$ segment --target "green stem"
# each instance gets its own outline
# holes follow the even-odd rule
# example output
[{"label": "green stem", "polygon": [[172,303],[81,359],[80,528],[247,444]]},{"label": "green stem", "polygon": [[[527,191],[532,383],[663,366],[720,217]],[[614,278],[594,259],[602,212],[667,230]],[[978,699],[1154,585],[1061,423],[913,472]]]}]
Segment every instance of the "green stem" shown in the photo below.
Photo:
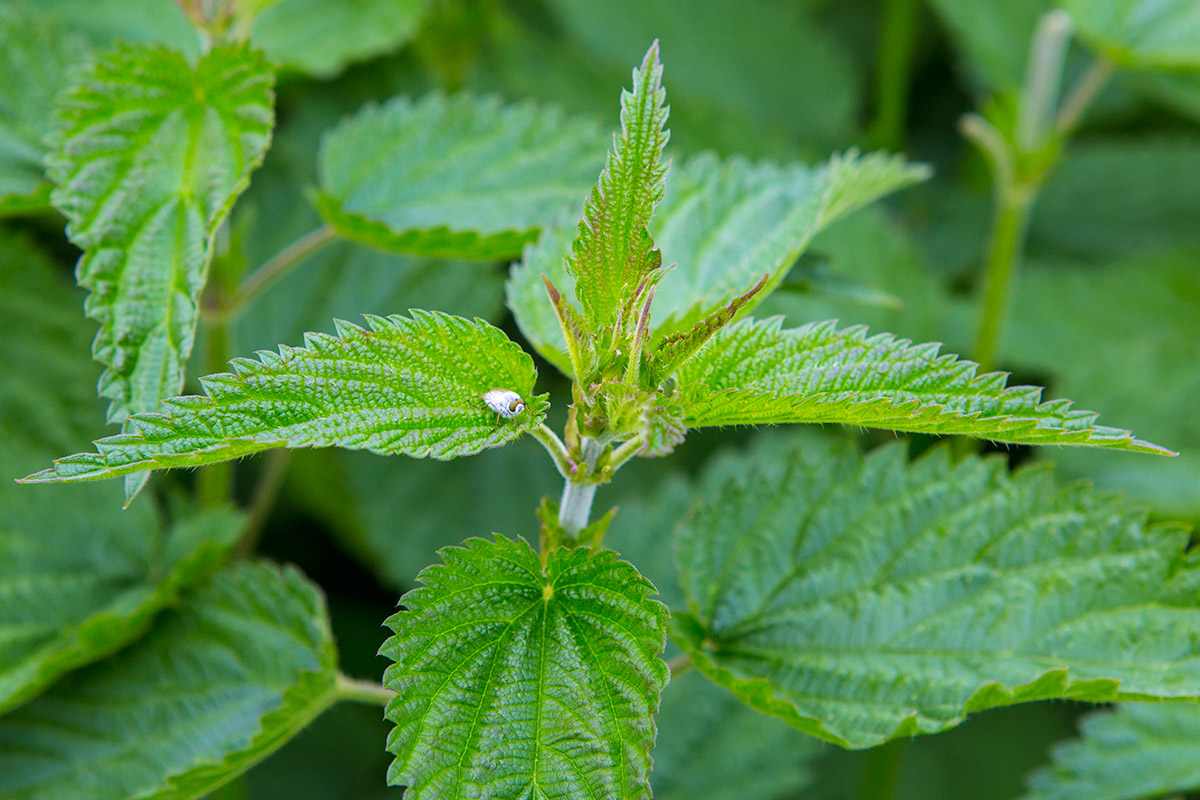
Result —
[{"label": "green stem", "polygon": [[1020,152],[1031,153],[1042,147],[1051,132],[1054,110],[1057,105],[1072,25],[1070,16],[1063,10],[1053,10],[1041,16],[1034,38],[1024,86],[1020,98],[1016,131],[1016,145]]},{"label": "green stem", "polygon": [[918,0],[885,0],[880,25],[880,37],[875,79],[875,117],[871,123],[868,135],[872,147],[897,151],[905,149],[904,134],[913,61],[918,36],[921,6]]},{"label": "green stem", "polygon": [[861,800],[889,800],[895,796],[903,756],[907,746],[907,739],[896,739],[874,748],[867,753],[858,795]]},{"label": "green stem", "polygon": [[336,681],[336,700],[362,703],[374,705],[385,706],[397,693],[384,687],[378,683],[371,681],[354,679],[339,672]]},{"label": "green stem", "polygon": [[[221,507],[229,504],[233,496],[233,462],[226,461],[211,464],[200,469],[196,479],[196,497],[200,505],[205,508]],[[208,374],[221,372],[229,361],[229,333],[227,324],[221,319],[209,319],[206,336]]]},{"label": "green stem", "polygon": [[256,549],[266,522],[282,484],[291,453],[290,449],[282,448],[270,452],[266,458],[266,463],[259,478],[249,509],[247,523],[235,551],[236,556],[243,557],[251,555]]},{"label": "green stem", "polygon": [[571,459],[565,445],[547,425],[543,424],[530,432],[543,445],[552,458],[560,474],[565,478],[570,479],[575,465]]},{"label": "green stem", "polygon": [[693,663],[687,654],[681,654],[668,661],[668,666],[671,678],[673,680],[693,667]]},{"label": "green stem", "polygon": [[1115,71],[1115,64],[1105,57],[1099,56],[1091,64],[1063,102],[1055,119],[1054,128],[1055,134],[1064,139],[1072,135],[1089,107],[1109,81]]},{"label": "green stem", "polygon": [[559,507],[559,522],[563,529],[568,543],[573,543],[577,536],[588,524],[592,504],[597,488],[597,483],[591,482],[593,470],[606,447],[603,443],[589,437],[584,437],[581,443],[582,463],[578,466],[576,475],[568,478],[565,484]]},{"label": "green stem", "polygon": [[300,238],[283,249],[246,279],[225,311],[226,318],[236,317],[254,299],[273,282],[299,264],[305,259],[337,238],[339,233],[330,226],[323,226]]},{"label": "green stem", "polygon": [[1000,188],[994,218],[992,236],[983,284],[982,311],[972,356],[980,365],[981,372],[990,371],[994,366],[1008,316],[1015,274],[1027,233],[1031,209],[1036,195],[1036,186],[1019,185]]}]

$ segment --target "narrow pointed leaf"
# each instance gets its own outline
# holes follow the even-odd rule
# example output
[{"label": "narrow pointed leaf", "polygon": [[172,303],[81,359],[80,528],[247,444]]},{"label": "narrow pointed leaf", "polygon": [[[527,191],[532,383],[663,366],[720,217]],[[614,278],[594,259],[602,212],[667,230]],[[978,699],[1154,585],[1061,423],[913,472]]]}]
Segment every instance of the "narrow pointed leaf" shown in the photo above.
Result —
[{"label": "narrow pointed leaf", "polygon": [[676,531],[677,558],[689,613],[674,615],[672,635],[701,671],[755,707],[827,740],[849,747],[870,747],[894,737],[936,732],[956,725],[971,711],[1050,697],[1092,700],[1200,697],[1200,601],[1179,586],[1196,584],[1196,564],[1182,558],[1189,538],[1182,526],[1147,526],[1144,512],[1127,510],[1114,496],[1097,495],[1083,485],[1057,489],[1045,467],[1009,474],[1004,459],[972,457],[954,465],[946,448],[937,448],[910,465],[903,446],[889,446],[864,459],[850,444],[833,450],[809,445],[743,463],[712,495],[698,502]]},{"label": "narrow pointed leaf", "polygon": [[616,134],[599,180],[584,203],[583,219],[579,224],[565,264],[576,280],[575,291],[588,322],[594,329],[608,324],[634,286],[663,263],[647,228],[654,209],[663,195],[667,166],[660,160],[669,135],[665,128],[668,112],[662,80],[657,41],[648,50],[640,67],[634,70],[632,91],[621,92],[621,130]]},{"label": "narrow pointed leaf", "polygon": [[649,596],[655,588],[612,551],[583,548],[554,550],[543,564],[528,544],[497,537],[495,541],[475,540],[441,551],[445,563],[427,568],[419,577],[423,585],[401,599],[406,609],[387,620],[395,634],[380,652],[397,662],[385,673],[385,685],[399,693],[388,705],[387,718],[396,724],[387,747],[396,756],[388,783],[408,786],[408,799],[540,797],[549,800],[584,797],[611,800],[649,798],[650,749],[656,736],[653,718],[669,674],[660,654],[667,609]]},{"label": "narrow pointed leaf", "polygon": [[47,166],[55,185],[53,204],[68,218],[68,237],[85,252],[76,269],[79,283],[92,291],[85,309],[101,325],[93,348],[95,357],[107,366],[100,383],[100,394],[111,399],[110,420],[121,421],[131,413],[153,409],[158,401],[180,390],[195,331],[198,298],[206,279],[215,232],[265,153],[272,127],[272,73],[261,55],[239,46],[216,46],[193,67],[179,54],[162,48],[122,45],[96,62],[61,100],[54,149]]},{"label": "narrow pointed leaf", "polygon": [[[657,286],[653,315],[655,338],[685,330],[724,307],[766,273],[772,278],[741,313],[746,313],[779,286],[815,234],[854,209],[927,176],[927,169],[881,153],[860,156],[850,153],[817,167],[794,164],[751,163],[739,158],[721,160],[707,153],[693,158],[672,171],[662,203],[657,208],[650,228],[666,262],[677,265]],[[537,244],[527,248],[521,263],[512,270],[507,288],[509,304],[523,333],[545,358],[565,370],[565,344],[554,323],[554,310],[539,291],[543,274],[566,294],[575,280],[564,265],[573,231],[560,225],[548,230]]]},{"label": "narrow pointed leaf", "polygon": [[[56,461],[54,467],[25,479],[30,482],[89,481],[153,469],[208,464],[278,447],[339,447],[446,460],[504,444],[542,423],[548,403],[532,394],[536,373],[531,358],[497,329],[482,320],[471,321],[436,312],[411,311],[411,316],[369,317],[371,331],[340,322],[337,335],[307,334],[305,348],[280,347],[280,352],[260,351],[258,359],[236,359],[233,373],[214,374],[201,380],[208,395],[170,398],[162,413],[137,414],[130,419],[130,432],[97,441],[97,453],[82,453]],[[528,407],[512,418],[504,418],[484,404],[483,395],[497,388],[517,393]]]},{"label": "narrow pointed leaf", "polygon": [[751,302],[755,295],[763,289],[770,276],[764,275],[757,283],[722,307],[697,322],[689,329],[668,335],[660,342],[655,357],[655,370],[664,377],[672,375],[722,329],[730,323],[741,310]]},{"label": "narrow pointed leaf", "polygon": [[1053,765],[1039,770],[1031,776],[1025,800],[1137,800],[1181,794],[1200,788],[1200,703],[1147,704],[1133,703],[1094,713],[1082,719],[1081,738],[1054,746]]},{"label": "narrow pointed leaf", "polygon": [[596,172],[604,142],[599,128],[591,120],[566,117],[557,110],[528,103],[506,106],[494,97],[431,95],[415,103],[400,97],[379,108],[368,108],[342,123],[325,138],[320,156],[318,209],[344,235],[382,249],[438,257],[496,259],[516,256],[564,208],[576,205]]},{"label": "narrow pointed leaf", "polygon": [[957,434],[1011,443],[1084,445],[1172,455],[1168,449],[1134,438],[1131,432],[1095,424],[1096,413],[1073,409],[1066,400],[1041,401],[1042,389],[1024,386],[1007,387],[1005,373],[977,374],[977,364],[939,353],[940,344],[917,344],[885,334],[869,336],[863,326],[838,329],[832,320],[784,330],[780,318],[757,322],[749,320],[730,326],[678,372],[677,378],[688,427],[783,423],[832,423],[934,434]]},{"label": "narrow pointed leaf", "polygon": [[336,655],[321,591],[293,569],[282,570],[262,563],[242,563],[223,572],[158,621],[149,635],[131,648],[58,684],[47,695],[0,719],[0,795],[9,800],[61,800],[66,797],[93,800],[183,800],[206,795],[277,749],[335,700]]}]

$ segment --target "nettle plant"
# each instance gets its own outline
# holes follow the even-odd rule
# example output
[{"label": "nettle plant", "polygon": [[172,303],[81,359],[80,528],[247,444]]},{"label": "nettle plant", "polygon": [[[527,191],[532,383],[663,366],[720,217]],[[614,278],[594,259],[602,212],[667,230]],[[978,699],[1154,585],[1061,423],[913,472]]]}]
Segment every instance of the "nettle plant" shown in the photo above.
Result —
[{"label": "nettle plant", "polygon": [[[205,395],[177,397],[220,224],[269,144],[272,72],[246,45],[215,45],[193,65],[165,49],[125,46],[97,60],[64,100],[50,170],[72,239],[86,251],[77,271],[100,329],[94,353],[107,367],[100,387],[124,431],[23,480],[28,483],[79,483],[123,476],[130,502],[151,470],[211,465],[276,448],[336,447],[447,460],[534,436],[566,481],[560,501],[542,503],[540,542],[494,535],[447,548],[400,603],[380,652],[393,661],[380,685],[340,675],[320,591],[296,570],[249,559],[226,563],[242,529],[234,512],[175,503],[177,522],[152,560],[162,583],[95,616],[72,639],[45,644],[0,681],[0,709],[23,703],[63,673],[131,641],[160,607],[178,604],[167,628],[150,642],[0,719],[0,741],[27,746],[0,756],[0,784],[21,797],[194,797],[246,770],[339,699],[385,703],[394,762],[387,779],[415,798],[637,798],[651,795],[652,750],[669,771],[673,743],[655,741],[660,692],[689,667],[717,686],[696,685],[682,703],[722,702],[720,692],[817,738],[855,749],[949,728],[981,709],[1047,698],[1103,701],[1200,698],[1200,566],[1182,528],[1146,525],[1145,516],[1083,486],[1057,488],[1044,467],[1009,473],[1005,459],[935,446],[913,461],[902,443],[871,451],[788,436],[716,463],[697,482],[692,505],[674,530],[638,530],[646,541],[675,537],[675,608],[656,600],[656,586],[604,543],[613,514],[592,515],[596,492],[633,459],[666,456],[695,428],[812,422],[1029,445],[1066,445],[1171,454],[1059,401],[927,345],[824,321],[793,327],[749,315],[776,288],[817,229],[881,195],[925,177],[925,170],[894,157],[848,154],[817,169],[697,157],[669,170],[663,70],[653,44],[621,99],[621,126],[579,221],[541,228],[598,143],[590,128],[530,105],[509,107],[463,95],[367,109],[325,140],[318,206],[337,234],[396,250],[496,259],[525,246],[508,282],[508,303],[527,342],[573,381],[564,432],[550,429],[533,357],[491,323],[426,310],[345,323],[201,379]],[[420,201],[451,170],[467,188],[445,202],[457,214],[479,213],[472,228],[447,225],[435,201]]]}]

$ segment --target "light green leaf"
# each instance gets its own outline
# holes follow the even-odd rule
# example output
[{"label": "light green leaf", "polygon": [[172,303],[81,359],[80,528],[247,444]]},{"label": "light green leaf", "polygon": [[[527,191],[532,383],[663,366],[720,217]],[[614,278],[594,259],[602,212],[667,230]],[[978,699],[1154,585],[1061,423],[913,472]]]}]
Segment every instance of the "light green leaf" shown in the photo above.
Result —
[{"label": "light green leaf", "polygon": [[51,200],[68,219],[68,236],[86,252],[76,267],[79,283],[92,291],[85,310],[101,324],[93,349],[95,357],[107,367],[100,384],[100,395],[111,398],[109,420],[121,421],[131,413],[150,410],[159,400],[180,390],[194,335],[199,294],[205,283],[215,231],[265,153],[272,125],[272,75],[262,56],[238,46],[221,46],[209,51],[193,69],[180,54],[160,48],[122,46],[102,57],[60,101],[60,121],[47,170],[57,186]]},{"label": "light green leaf", "polygon": [[581,304],[586,321],[594,331],[611,324],[618,308],[625,302],[639,282],[661,266],[661,258],[647,229],[654,209],[663,196],[667,166],[660,161],[669,135],[665,127],[668,114],[662,82],[662,70],[656,40],[633,73],[633,90],[621,92],[621,130],[616,134],[598,181],[584,202],[583,219],[577,226],[575,238],[566,257],[566,268],[576,280],[575,293]]},{"label": "light green leaf", "polygon": [[567,118],[556,110],[529,104],[503,106],[496,97],[480,98],[464,94],[448,98],[435,94],[414,103],[400,97],[380,108],[370,107],[340,124],[325,139],[321,150],[318,206],[323,216],[344,235],[387,250],[439,257],[490,259],[513,257],[560,211],[579,202],[596,171],[604,140],[598,127],[590,120]]},{"label": "light green leaf", "polygon": [[[175,397],[164,402],[164,413],[145,413],[130,417],[130,432],[97,441],[97,453],[83,453],[57,460],[54,467],[25,479],[29,482],[89,481],[159,468],[200,466],[278,447],[340,447],[445,460],[507,443],[541,423],[548,405],[544,396],[532,396],[536,373],[531,358],[494,327],[481,320],[471,321],[441,313],[413,310],[410,317],[368,317],[369,331],[345,322],[337,323],[338,335],[306,334],[304,348],[280,347],[279,352],[259,351],[257,360],[239,358],[231,362],[235,372],[215,374],[200,380],[208,395]],[[528,407],[506,420],[486,405],[483,396],[495,388],[516,392]]]},{"label": "light green leaf", "polygon": [[36,11],[24,0],[0,6],[0,75],[7,76],[0,84],[0,215],[16,212],[48,208],[51,185],[44,175],[42,162],[46,152],[44,139],[51,127],[54,96],[67,85],[67,69],[86,52],[86,43],[52,18]]},{"label": "light green leaf", "polygon": [[697,668],[759,710],[781,717],[802,730],[847,747],[870,747],[892,738],[939,731],[959,724],[968,712],[1042,698],[1097,700],[1200,697],[1200,613],[1194,591],[1197,571],[1182,558],[1189,534],[1177,526],[1146,527],[1144,512],[1126,510],[1114,496],[1098,495],[1081,485],[1058,490],[1044,467],[1009,475],[1004,459],[971,457],[953,465],[947,448],[936,448],[910,465],[902,444],[883,448],[865,459],[850,445],[829,451],[809,445],[743,463],[741,470],[693,508],[676,531],[677,558],[689,613],[673,615],[672,637],[688,652]]},{"label": "light green leaf", "polygon": [[159,44],[184,53],[190,58],[198,57],[200,49],[200,39],[178,4],[172,0],[90,0],[84,5],[75,0],[35,0],[38,10],[63,22],[66,26],[82,35],[97,48],[104,49],[119,41],[150,44]]},{"label": "light green leaf", "polygon": [[1064,6],[1070,12],[1082,35],[1089,43],[1115,62],[1124,66],[1169,69],[1200,67],[1200,6],[1191,0],[1064,0]]},{"label": "light green leaf", "polygon": [[44,449],[26,444],[18,431],[8,432],[0,449],[0,506],[5,510],[0,526],[0,713],[38,694],[65,672],[105,656],[145,632],[153,616],[178,597],[180,591],[217,567],[241,531],[241,517],[228,511],[197,514],[163,532],[150,510],[121,511],[117,487],[86,486],[81,493],[46,487],[19,487],[10,477],[45,458]]},{"label": "light green leaf", "polygon": [[1088,399],[1088,404],[1135,427],[1140,433],[1171,444],[1182,452],[1178,459],[1105,458],[1108,454],[1073,449],[1050,455],[1067,475],[1094,480],[1100,489],[1121,491],[1140,502],[1152,503],[1158,512],[1196,516],[1200,511],[1200,419],[1195,412],[1200,389],[1200,273],[1196,269],[1200,251],[1189,249],[1152,256],[1144,254],[1105,265],[1037,262],[1024,266],[1002,355],[1004,362],[1022,371],[1052,375],[1057,391]]},{"label": "light green leaf", "polygon": [[1083,719],[1080,739],[1056,745],[1053,754],[1053,765],[1038,770],[1029,779],[1030,791],[1024,796],[1028,800],[1137,800],[1186,792],[1200,787],[1200,705],[1189,703],[1156,704],[1136,703],[1094,713]]},{"label": "light green leaf", "polygon": [[295,570],[245,562],[222,573],[158,621],[150,634],[135,646],[58,684],[50,693],[0,720],[0,795],[7,800],[61,800],[66,797],[93,800],[183,800],[207,794],[274,751],[335,700],[335,654],[322,593]]},{"label": "light green leaf", "polygon": [[274,0],[255,20],[251,30],[251,42],[264,50],[271,59],[285,68],[296,69],[321,78],[333,77],[348,64],[386,54],[399,48],[414,36],[431,0]]},{"label": "light green leaf", "polygon": [[[663,200],[650,227],[667,263],[677,265],[658,284],[653,309],[656,336],[687,328],[728,303],[766,274],[771,274],[766,288],[749,305],[750,309],[777,287],[816,233],[859,206],[925,177],[928,170],[882,154],[859,156],[850,152],[816,168],[800,165],[752,164],[740,158],[721,160],[708,153],[689,160],[671,174]],[[527,248],[521,263],[512,270],[508,286],[508,298],[522,332],[543,356],[564,370],[570,367],[563,354],[566,345],[541,281],[543,273],[561,290],[568,293],[573,280],[562,263],[570,248],[568,230],[560,225],[546,232],[538,243]]]},{"label": "light green leaf", "polygon": [[1134,438],[1128,431],[1095,424],[1096,413],[1072,409],[1066,400],[1041,401],[1041,388],[1024,386],[1007,387],[1005,373],[976,374],[977,364],[939,353],[939,343],[917,345],[886,333],[868,336],[865,326],[837,329],[835,320],[783,330],[779,318],[757,322],[748,319],[727,329],[676,374],[687,427],[785,423],[834,423],[909,432],[963,435],[1011,443],[1085,445],[1171,455],[1166,448]]},{"label": "light green leaf", "polygon": [[667,609],[648,597],[655,588],[612,551],[584,548],[552,550],[543,564],[528,544],[497,537],[495,541],[476,539],[441,552],[445,563],[428,567],[419,577],[424,585],[401,598],[407,609],[387,620],[395,634],[380,652],[397,662],[385,672],[385,685],[399,693],[388,705],[387,716],[396,725],[387,747],[397,757],[388,775],[390,785],[407,785],[409,800],[468,797],[649,798],[650,749],[655,739],[653,716],[669,674],[660,654]]},{"label": "light green leaf", "polygon": [[693,670],[673,679],[664,692],[661,709],[656,719],[658,731],[652,778],[655,800],[776,800],[787,797],[804,797],[802,790],[811,782],[811,763],[821,754],[821,743],[787,726],[781,721],[753,710]]}]

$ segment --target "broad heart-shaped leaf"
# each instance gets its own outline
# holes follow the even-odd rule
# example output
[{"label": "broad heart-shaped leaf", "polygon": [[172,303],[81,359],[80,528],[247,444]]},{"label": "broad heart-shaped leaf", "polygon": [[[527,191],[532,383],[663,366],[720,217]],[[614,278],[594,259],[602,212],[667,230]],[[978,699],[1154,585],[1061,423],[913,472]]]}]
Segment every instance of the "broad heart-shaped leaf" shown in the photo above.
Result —
[{"label": "broad heart-shaped leaf", "polygon": [[158,620],[148,636],[129,649],[56,685],[49,693],[0,720],[0,795],[7,800],[59,800],[63,798],[173,800],[204,796],[277,749],[336,699],[336,655],[321,591],[293,569],[280,569],[264,563],[243,563],[217,574],[212,581]]},{"label": "broad heart-shaped leaf", "polygon": [[[442,313],[413,310],[411,316],[367,317],[370,331],[339,321],[338,335],[306,334],[304,348],[280,347],[279,352],[259,351],[257,359],[234,359],[234,371],[200,379],[208,395],[175,397],[164,402],[164,413],[142,413],[130,418],[130,432],[98,440],[96,453],[83,453],[57,460],[54,467],[25,479],[29,482],[89,481],[159,468],[190,467],[226,460],[277,447],[340,447],[445,460],[501,445],[540,425],[548,405],[544,396],[532,396],[536,374],[531,357],[484,320],[471,321]],[[516,392],[528,407],[507,420],[485,405],[483,395],[497,388]]]},{"label": "broad heart-shaped leaf", "polygon": [[273,61],[286,68],[297,69],[318,77],[330,78],[350,63],[389,53],[409,41],[416,32],[431,0],[274,0],[254,21],[251,30],[251,43],[262,48]]},{"label": "broad heart-shaped leaf", "polygon": [[[815,168],[799,164],[750,163],[739,158],[721,160],[710,154],[698,155],[672,171],[665,194],[650,227],[667,263],[677,265],[659,283],[653,307],[655,333],[659,336],[691,326],[769,273],[769,284],[749,304],[750,309],[777,287],[816,233],[853,209],[926,176],[926,169],[878,153],[861,157],[849,152]],[[537,244],[526,249],[522,262],[511,270],[507,298],[524,336],[551,362],[569,373],[565,341],[540,276],[545,275],[566,295],[574,281],[564,265],[572,231],[561,225],[548,230]]]},{"label": "broad heart-shaped leaf", "polygon": [[71,33],[56,20],[35,10],[27,0],[18,0],[0,7],[0,72],[5,78],[0,84],[0,214],[49,208],[51,185],[44,175],[43,164],[46,148],[43,140],[51,127],[54,95],[67,85],[67,69],[88,51],[82,38]]},{"label": "broad heart-shaped leaf", "polygon": [[1133,703],[1094,713],[1083,719],[1080,739],[1055,745],[1053,752],[1053,765],[1040,769],[1030,776],[1026,800],[1138,800],[1187,792],[1200,787],[1200,705],[1193,703]]},{"label": "broad heart-shaped leaf", "polygon": [[653,717],[669,672],[661,658],[667,609],[650,598],[655,588],[611,550],[554,549],[543,564],[526,542],[497,537],[494,542],[477,539],[441,551],[444,563],[426,568],[418,578],[424,585],[401,598],[405,609],[386,621],[396,635],[386,642],[380,652],[397,662],[385,672],[385,685],[399,693],[387,707],[387,717],[396,725],[387,747],[397,757],[388,775],[390,784],[406,786],[409,800],[452,798],[649,798],[650,749],[656,736]]},{"label": "broad heart-shaped leaf", "polygon": [[148,508],[122,513],[117,486],[78,487],[78,492],[58,487],[23,487],[12,483],[11,476],[45,458],[45,450],[25,443],[22,431],[0,429],[0,508],[5,509],[0,525],[0,713],[38,694],[63,673],[112,653],[145,631],[156,613],[176,599],[182,589],[214,570],[237,539],[241,529],[241,516],[228,511],[200,513],[163,531]]},{"label": "broad heart-shaped leaf", "polygon": [[667,165],[660,160],[670,134],[665,128],[668,113],[662,81],[663,70],[656,40],[647,52],[640,66],[633,71],[633,91],[621,91],[621,130],[616,133],[598,181],[584,202],[583,216],[566,259],[566,267],[576,279],[575,292],[583,308],[584,317],[594,330],[609,325],[617,310],[639,282],[661,265],[661,258],[648,231],[651,215],[663,195]]},{"label": "broad heart-shaped leaf", "polygon": [[1096,413],[1072,409],[1066,400],[1042,401],[1040,387],[1007,387],[1005,373],[976,374],[977,364],[939,353],[940,344],[917,344],[885,334],[870,336],[862,325],[838,330],[834,320],[783,330],[781,317],[762,321],[744,320],[726,329],[678,372],[677,379],[687,427],[785,423],[832,423],[932,434],[958,434],[1010,443],[1084,445],[1172,455],[1166,448],[1134,438],[1130,432],[1095,424]]},{"label": "broad heart-shaped leaf", "polygon": [[100,323],[93,355],[107,367],[100,381],[100,394],[111,399],[109,420],[122,421],[131,413],[152,410],[160,400],[180,390],[195,331],[198,298],[205,282],[216,230],[266,150],[273,122],[272,73],[262,55],[239,46],[216,46],[192,68],[182,55],[164,48],[122,45],[99,59],[60,101],[54,151],[46,164],[56,186],[51,200],[68,219],[68,237],[85,251],[76,269],[79,283],[92,291],[85,310]]},{"label": "broad heart-shaped leaf", "polygon": [[1064,0],[1064,4],[1086,40],[1114,61],[1125,66],[1172,69],[1200,67],[1200,6],[1192,0]]},{"label": "broad heart-shaped leaf", "polygon": [[909,464],[902,444],[885,447],[864,459],[851,445],[829,450],[808,445],[750,460],[714,493],[697,503],[676,531],[677,558],[689,613],[674,615],[672,635],[701,671],[753,706],[844,747],[869,747],[895,737],[934,732],[957,725],[967,713],[1001,705],[1054,697],[1093,700],[1200,697],[1200,611],[1195,590],[1200,573],[1182,557],[1189,537],[1181,527],[1146,527],[1144,512],[1126,510],[1114,496],[1098,495],[1082,485],[1057,490],[1048,469],[1036,468],[1009,475],[1004,459],[970,457],[955,465],[944,446]]},{"label": "broad heart-shaped leaf", "polygon": [[415,103],[400,97],[379,108],[370,107],[340,124],[324,140],[320,156],[318,209],[343,235],[386,250],[438,257],[493,259],[513,257],[565,208],[578,202],[596,173],[605,140],[592,120],[565,117],[560,111],[527,103],[505,107],[497,97],[433,94]]}]

